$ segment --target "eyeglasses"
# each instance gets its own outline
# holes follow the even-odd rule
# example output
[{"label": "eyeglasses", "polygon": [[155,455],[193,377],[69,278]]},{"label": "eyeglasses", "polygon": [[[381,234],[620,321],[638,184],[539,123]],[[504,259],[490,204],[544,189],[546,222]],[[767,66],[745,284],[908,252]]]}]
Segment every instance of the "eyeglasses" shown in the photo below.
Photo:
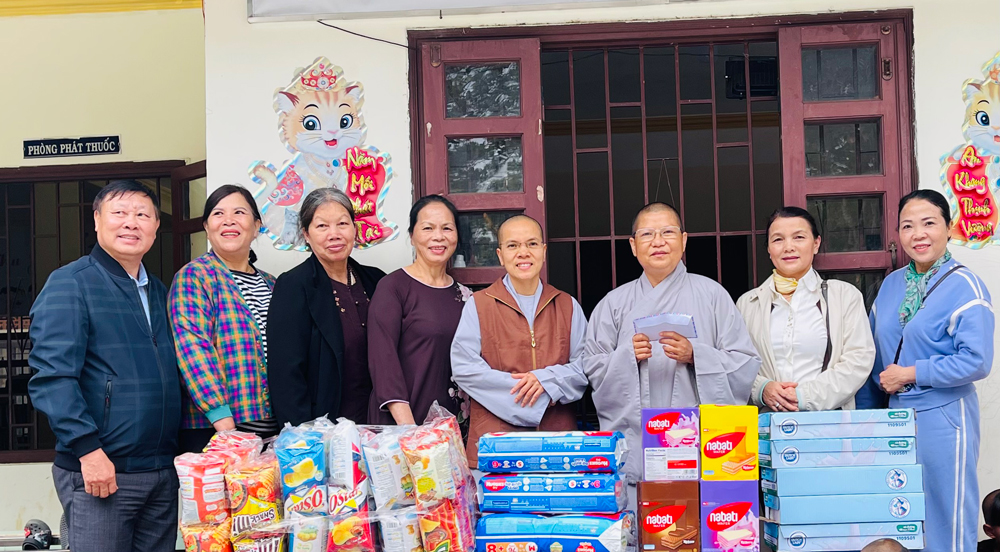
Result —
[{"label": "eyeglasses", "polygon": [[664,240],[670,241],[681,238],[682,233],[681,228],[674,226],[667,226],[658,230],[651,228],[638,228],[633,234],[633,238],[640,243],[647,243],[652,241],[658,233]]},{"label": "eyeglasses", "polygon": [[542,247],[542,242],[532,240],[527,242],[513,242],[513,241],[504,243],[502,247],[507,251],[513,252],[519,250],[523,246],[530,250],[536,250]]}]

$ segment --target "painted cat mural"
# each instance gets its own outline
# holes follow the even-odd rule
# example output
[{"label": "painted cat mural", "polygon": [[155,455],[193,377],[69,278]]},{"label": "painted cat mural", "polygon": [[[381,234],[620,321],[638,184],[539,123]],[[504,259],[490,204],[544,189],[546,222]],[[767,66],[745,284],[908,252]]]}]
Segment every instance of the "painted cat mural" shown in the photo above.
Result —
[{"label": "painted cat mural", "polygon": [[942,158],[941,180],[952,208],[952,243],[964,245],[975,249],[997,240],[996,231],[1000,214],[996,201],[1000,194],[1000,52],[983,66],[984,80],[970,79],[964,83],[963,96],[967,108],[963,129],[963,135],[967,142]]},{"label": "painted cat mural", "polygon": [[389,155],[365,143],[367,132],[362,111],[364,99],[362,83],[345,81],[342,69],[320,56],[308,67],[297,70],[291,83],[275,92],[273,107],[278,116],[278,137],[294,156],[278,170],[271,164],[260,160],[252,162],[248,170],[252,179],[261,186],[255,195],[263,220],[262,232],[269,236],[277,249],[307,250],[298,226],[298,214],[303,198],[312,190],[325,186],[336,186],[350,197],[355,208],[356,247],[365,248],[396,237],[399,227],[385,219],[381,212],[392,174]]}]

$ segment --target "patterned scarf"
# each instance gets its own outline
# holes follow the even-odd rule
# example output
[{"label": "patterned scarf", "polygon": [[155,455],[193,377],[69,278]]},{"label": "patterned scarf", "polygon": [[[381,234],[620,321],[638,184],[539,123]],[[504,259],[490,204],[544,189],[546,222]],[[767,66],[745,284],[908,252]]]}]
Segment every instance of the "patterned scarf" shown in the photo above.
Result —
[{"label": "patterned scarf", "polygon": [[914,261],[910,262],[905,273],[906,287],[904,299],[899,308],[899,316],[900,322],[903,327],[914,317],[922,306],[927,284],[939,270],[941,266],[953,257],[947,249],[945,254],[934,263],[926,273],[921,274],[917,272]]}]

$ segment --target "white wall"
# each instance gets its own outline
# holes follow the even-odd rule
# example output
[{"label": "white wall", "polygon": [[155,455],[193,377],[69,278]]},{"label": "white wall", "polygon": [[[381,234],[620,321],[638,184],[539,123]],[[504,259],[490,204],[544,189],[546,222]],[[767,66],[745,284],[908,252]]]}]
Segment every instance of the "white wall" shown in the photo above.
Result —
[{"label": "white wall", "polygon": [[[403,48],[362,39],[310,22],[248,24],[243,2],[209,2],[206,7],[206,47],[209,172],[210,188],[231,181],[248,183],[245,169],[250,160],[260,158],[277,163],[290,157],[275,136],[276,119],[271,109],[272,93],[289,80],[292,71],[322,54],[343,67],[347,78],[364,82],[366,97],[365,108],[369,142],[392,154],[396,178],[386,206],[389,218],[404,226],[412,195],[410,159],[407,52]],[[796,13],[820,13],[902,8],[914,9],[914,103],[919,186],[939,189],[939,158],[962,142],[961,128],[965,109],[961,94],[963,80],[982,77],[980,67],[1000,49],[1000,4],[995,0],[972,0],[959,4],[937,0],[726,0],[676,3],[657,6],[537,11],[500,14],[351,20],[339,24],[349,29],[405,45],[409,29],[446,28],[739,17]],[[1000,375],[995,374],[980,385],[984,431],[980,465],[981,487],[986,491],[1000,487],[1000,436],[988,429],[1000,419]],[[1000,247],[977,251],[953,247],[954,255],[984,278],[993,296],[1000,297]],[[390,271],[409,262],[412,254],[406,240],[398,240],[358,254],[358,259]],[[298,263],[301,256],[275,252],[264,243],[258,246],[264,266],[278,273]]]},{"label": "white wall", "polygon": [[[169,10],[120,13],[48,16],[0,17],[0,106],[4,106],[0,130],[0,167],[166,160],[198,161],[205,158],[204,27],[201,10]],[[0,532],[19,531],[28,519],[41,518],[57,531],[61,509],[51,482],[51,464],[0,464]],[[121,135],[122,153],[118,155],[34,160],[22,160],[22,140],[29,139],[86,136]]]}]

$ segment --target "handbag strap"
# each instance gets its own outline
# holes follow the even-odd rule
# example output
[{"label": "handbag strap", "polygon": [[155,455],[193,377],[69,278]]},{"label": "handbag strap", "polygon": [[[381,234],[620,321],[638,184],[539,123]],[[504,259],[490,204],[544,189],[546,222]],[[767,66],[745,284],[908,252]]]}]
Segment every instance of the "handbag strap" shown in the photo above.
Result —
[{"label": "handbag strap", "polygon": [[832,355],[832,342],[830,320],[830,305],[828,297],[828,287],[827,280],[823,280],[821,284],[821,289],[823,300],[826,304],[825,322],[826,326],[827,341],[825,354],[821,372],[825,372],[829,367]]},{"label": "handbag strap", "polygon": [[[935,283],[923,296],[922,303],[923,304],[935,289],[950,275],[959,269],[964,268],[964,265],[960,264],[956,264],[950,269],[940,278]],[[893,364],[898,364],[903,344],[903,336],[902,334],[894,357]]]}]

